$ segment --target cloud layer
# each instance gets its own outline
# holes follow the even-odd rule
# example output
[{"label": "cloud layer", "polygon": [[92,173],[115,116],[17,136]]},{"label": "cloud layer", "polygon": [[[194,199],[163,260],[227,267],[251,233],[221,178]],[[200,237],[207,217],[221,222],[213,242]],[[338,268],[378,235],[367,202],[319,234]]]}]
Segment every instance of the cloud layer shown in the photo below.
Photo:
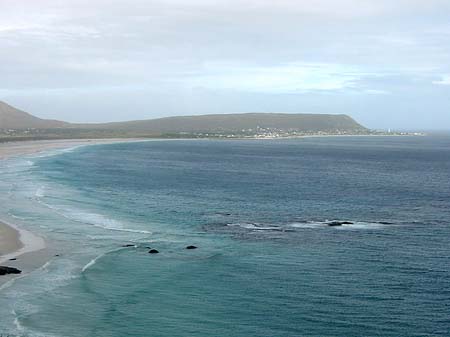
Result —
[{"label": "cloud layer", "polygon": [[0,0],[0,98],[42,116],[77,121],[119,120],[181,114],[257,111],[277,111],[339,113],[349,113],[371,127],[450,128],[449,96],[450,50],[450,2],[442,0],[338,0],[295,1],[279,0],[132,0],[127,2],[115,0]]}]

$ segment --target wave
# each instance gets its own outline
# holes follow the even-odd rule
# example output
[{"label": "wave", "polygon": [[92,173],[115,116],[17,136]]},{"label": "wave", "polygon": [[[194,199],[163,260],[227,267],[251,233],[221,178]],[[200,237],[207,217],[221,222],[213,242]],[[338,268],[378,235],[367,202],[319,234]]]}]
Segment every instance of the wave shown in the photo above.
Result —
[{"label": "wave", "polygon": [[289,227],[304,229],[313,229],[318,227],[319,226],[327,225],[325,223],[311,222],[296,222],[288,224]]},{"label": "wave", "polygon": [[57,156],[61,154],[74,152],[80,148],[91,145],[95,145],[93,144],[80,144],[78,145],[74,145],[70,147],[66,148],[56,149],[48,149],[38,153],[32,155],[32,158],[45,158]]},{"label": "wave", "polygon": [[11,311],[14,317],[14,324],[18,332],[22,333],[26,330],[25,329],[21,324],[19,318],[19,317],[14,309]]},{"label": "wave", "polygon": [[14,213],[10,212],[8,212],[7,215],[14,219],[21,220],[27,220],[28,218],[16,215]]},{"label": "wave", "polygon": [[78,209],[62,208],[56,207],[43,202],[40,203],[45,206],[67,219],[80,223],[94,226],[100,228],[112,231],[129,232],[131,233],[146,234],[150,235],[154,233],[146,230],[141,230],[123,227],[125,226],[119,221],[105,216],[101,214],[90,212],[83,211]]},{"label": "wave", "polygon": [[[26,327],[21,324],[20,319],[22,315],[17,314],[17,312],[13,309],[11,312],[14,318],[13,323],[16,331],[11,336],[23,336],[46,337],[61,337],[63,336],[53,334],[49,334],[48,332],[43,333],[35,331]],[[31,315],[32,313],[36,313],[40,310],[30,305],[28,305],[28,307],[24,309],[23,309],[26,313],[27,315]],[[10,336],[9,334],[5,336]]]},{"label": "wave", "polygon": [[22,158],[11,158],[13,159],[8,159],[0,163],[0,172],[2,176],[7,175],[12,175],[16,176],[16,175],[24,172],[30,170],[32,166],[34,166],[35,162],[31,160]]},{"label": "wave", "polygon": [[278,226],[265,226],[260,224],[254,223],[231,223],[226,225],[229,227],[238,227],[246,229],[254,230],[258,230],[262,231],[266,230],[267,231],[278,231],[283,230],[283,228]]},{"label": "wave", "polygon": [[23,274],[22,272],[22,274],[13,278],[12,278],[6,282],[1,285],[0,286],[0,292],[1,292],[7,288],[8,288],[13,285],[16,281],[27,276],[29,274]]},{"label": "wave", "polygon": [[98,259],[104,256],[104,254],[103,254],[93,259],[82,268],[82,273],[83,273],[92,266],[95,265]]},{"label": "wave", "polygon": [[45,192],[46,190],[44,186],[42,186],[38,188],[35,193],[35,197],[37,198],[41,198],[45,197]]},{"label": "wave", "polygon": [[287,225],[295,228],[311,228],[326,227],[338,229],[378,229],[383,228],[389,225],[393,225],[393,223],[385,222],[377,222],[355,221],[350,221],[330,220],[332,221],[326,220],[328,221],[314,221],[296,222]]},{"label": "wave", "polygon": [[383,221],[377,222],[351,221],[327,220],[325,221],[304,221],[287,223],[277,224],[266,224],[245,222],[241,223],[230,223],[225,225],[228,227],[236,227],[252,231],[283,231],[281,232],[291,231],[299,229],[313,229],[322,228],[345,229],[379,229],[394,225],[393,223]]},{"label": "wave", "polygon": [[[84,265],[81,271],[83,273],[97,263],[98,260],[106,256],[107,255],[123,250],[127,248],[128,247],[119,247],[121,248],[114,249],[101,254],[97,256],[93,259],[89,261],[86,265]],[[135,247],[137,247],[136,244]]]}]

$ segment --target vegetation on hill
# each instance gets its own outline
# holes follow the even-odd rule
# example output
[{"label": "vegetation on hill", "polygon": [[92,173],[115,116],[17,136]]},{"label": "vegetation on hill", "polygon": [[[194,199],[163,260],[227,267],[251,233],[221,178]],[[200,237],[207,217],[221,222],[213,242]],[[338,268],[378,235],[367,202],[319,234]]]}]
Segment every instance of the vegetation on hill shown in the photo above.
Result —
[{"label": "vegetation on hill", "polygon": [[0,140],[57,139],[80,138],[120,138],[143,137],[184,138],[240,138],[244,137],[261,138],[293,137],[297,136],[329,134],[333,135],[350,134],[367,134],[371,132],[347,115],[313,114],[261,113],[225,114],[171,117],[147,120],[97,124],[76,124],[59,121],[41,119],[0,101]]},{"label": "vegetation on hill", "polygon": [[41,119],[21,110],[17,109],[10,105],[4,102],[0,101],[0,129],[4,130],[11,129],[11,130],[16,129],[24,130],[25,129],[41,129],[58,128],[68,126],[69,123],[58,121]]}]

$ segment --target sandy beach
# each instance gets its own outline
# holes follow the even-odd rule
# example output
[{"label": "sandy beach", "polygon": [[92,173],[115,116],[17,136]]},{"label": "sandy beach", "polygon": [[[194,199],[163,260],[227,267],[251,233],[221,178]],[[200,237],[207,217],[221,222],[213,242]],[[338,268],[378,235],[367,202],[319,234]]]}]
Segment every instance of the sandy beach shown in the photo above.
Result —
[{"label": "sandy beach", "polygon": [[18,250],[23,246],[20,240],[18,231],[11,227],[1,222],[0,223],[0,263],[3,263],[4,259],[2,257],[14,252]]},{"label": "sandy beach", "polygon": [[28,141],[10,142],[0,143],[0,160],[23,155],[30,155],[50,150],[64,149],[78,146],[87,145],[103,144],[132,141],[140,141],[136,139],[105,139],[91,140],[93,139],[79,140],[75,139],[73,140],[55,140],[33,141]]},{"label": "sandy beach", "polygon": [[[0,224],[0,265],[17,268],[23,271],[23,275],[43,265],[50,258],[47,250],[46,244],[44,239],[28,231],[9,223],[8,224],[3,221]],[[5,275],[0,277],[0,289],[6,283],[18,276],[16,275]]]},{"label": "sandy beach", "polygon": [[[46,245],[45,239],[33,233],[4,220],[0,218],[0,265],[5,266],[14,267],[23,271],[22,275],[32,271],[44,265],[51,257]],[[60,140],[38,141],[29,141],[0,143],[0,160],[4,160],[26,155],[31,155],[50,150],[66,149],[86,145],[107,144],[120,142],[139,141],[135,139],[107,139],[103,140]],[[8,282],[12,281],[17,275],[0,276],[0,288]]]}]

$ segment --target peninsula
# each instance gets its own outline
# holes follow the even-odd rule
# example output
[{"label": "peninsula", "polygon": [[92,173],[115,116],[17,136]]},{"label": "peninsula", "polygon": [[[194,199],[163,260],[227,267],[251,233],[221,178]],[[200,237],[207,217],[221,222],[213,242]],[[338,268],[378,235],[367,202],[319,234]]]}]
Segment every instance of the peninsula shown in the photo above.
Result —
[{"label": "peninsula", "polygon": [[284,113],[242,113],[170,117],[145,120],[109,123],[87,124],[70,123],[62,121],[41,119],[0,101],[0,141],[74,139],[140,138],[275,138],[323,135],[367,135],[380,133],[363,126],[347,115]]}]

